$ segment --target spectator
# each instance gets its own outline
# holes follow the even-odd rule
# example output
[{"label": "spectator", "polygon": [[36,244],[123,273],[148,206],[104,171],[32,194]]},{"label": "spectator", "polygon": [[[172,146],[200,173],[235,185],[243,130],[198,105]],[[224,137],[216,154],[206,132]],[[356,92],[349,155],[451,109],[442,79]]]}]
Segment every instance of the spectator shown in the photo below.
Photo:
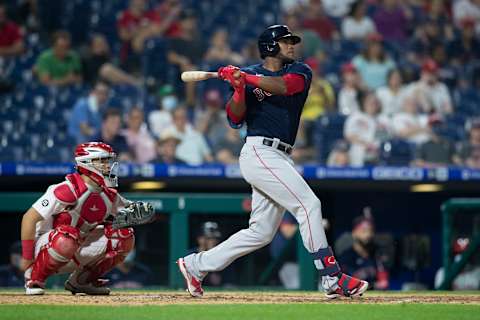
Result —
[{"label": "spectator", "polygon": [[155,14],[155,18],[153,22],[140,29],[138,33],[134,35],[132,42],[133,49],[137,52],[142,52],[145,44],[145,40],[155,37],[163,37],[172,38],[181,34],[181,27],[178,21],[178,19],[182,10],[182,5],[180,0],[166,0],[159,4],[152,13]]},{"label": "spectator", "polygon": [[165,129],[173,125],[172,112],[178,105],[178,98],[175,93],[173,86],[167,84],[161,87],[157,93],[157,97],[159,108],[159,110],[155,110],[150,112],[148,118],[149,126],[154,136],[158,138]]},{"label": "spectator", "polygon": [[159,24],[160,18],[154,10],[147,10],[147,5],[145,0],[130,0],[129,6],[127,9],[120,13],[117,23],[117,27],[118,35],[122,43],[120,54],[120,61],[122,68],[130,72],[137,72],[140,68],[140,57],[138,53],[140,50],[137,45],[137,52],[133,51],[133,44],[137,37],[141,37],[151,29],[153,24]]},{"label": "spectator", "polygon": [[451,22],[451,10],[449,1],[441,0],[433,0],[426,4],[426,15],[423,19],[430,21],[438,26],[444,39],[451,41],[454,37],[454,31],[453,26]]},{"label": "spectator", "polygon": [[157,156],[153,161],[156,163],[171,165],[169,164],[186,164],[185,162],[177,158],[176,155],[177,147],[181,140],[176,131],[171,128],[166,128],[162,133],[157,141],[156,148]]},{"label": "spectator", "polygon": [[87,141],[91,141],[93,137],[97,136],[100,134],[102,119],[102,113],[109,98],[110,88],[106,82],[98,81],[97,82],[91,91],[88,97],[81,98],[75,103],[68,125],[68,132],[71,137],[75,139],[76,144],[82,143]]},{"label": "spectator", "polygon": [[446,38],[442,30],[436,22],[432,20],[427,19],[421,24],[416,27],[414,33],[413,39],[410,47],[413,52],[413,56],[409,57],[409,60],[413,63],[418,63],[430,56],[436,46],[443,45]]},{"label": "spectator", "polygon": [[65,31],[56,31],[53,36],[53,44],[52,48],[47,50],[40,54],[34,67],[34,71],[38,76],[41,83],[45,85],[57,85],[59,86],[75,84],[81,82],[81,61],[79,55],[70,48],[71,39],[69,33]]},{"label": "spectator", "polygon": [[380,260],[376,257],[374,240],[375,234],[375,228],[373,218],[367,215],[363,215],[354,219],[351,233],[353,241],[352,246],[340,254],[339,259],[342,263],[341,266],[344,271],[367,280],[375,289],[387,289],[389,285],[389,276]]},{"label": "spectator", "polygon": [[415,103],[420,106],[420,112],[431,113],[436,113],[440,115],[448,114],[453,112],[453,108],[449,91],[446,85],[438,80],[438,65],[431,59],[427,59],[422,66],[421,75],[419,80],[406,86],[405,97],[413,97]]},{"label": "spectator", "polygon": [[446,124],[439,121],[432,123],[432,128],[430,136],[430,140],[424,143],[417,148],[415,158],[413,164],[417,166],[431,168],[441,166],[446,166],[452,164],[455,152],[453,144],[443,136],[443,130]]},{"label": "spectator", "polygon": [[314,143],[313,138],[314,127],[317,120],[323,113],[330,113],[335,111],[335,93],[331,85],[323,76],[320,72],[320,65],[318,60],[312,57],[308,59],[304,62],[311,67],[313,75],[313,79],[311,84],[309,93],[302,112],[297,139],[297,146],[303,146],[307,148],[313,148]]},{"label": "spectator", "polygon": [[[297,45],[299,49],[295,52],[301,57],[306,58],[314,56],[317,52],[323,50],[325,46],[324,42],[322,40],[317,33],[311,30],[303,28],[298,14],[287,14],[284,18],[286,26],[287,24],[294,35],[295,33],[302,38],[302,42]],[[258,50],[255,46],[255,51],[258,52]]]},{"label": "spectator", "polygon": [[361,109],[357,112],[352,113],[347,119],[344,126],[344,137],[350,144],[350,164],[353,166],[360,167],[366,164],[374,164],[378,159],[378,150],[381,140],[382,133],[385,129],[385,126],[382,121],[378,116],[381,110],[379,103],[374,93],[369,92],[361,96]]},{"label": "spectator", "polygon": [[480,59],[480,42],[475,36],[475,23],[472,19],[467,19],[462,21],[462,25],[460,37],[449,43],[448,48],[448,53],[449,59],[451,63],[457,66],[462,66],[467,63]]},{"label": "spectator", "polygon": [[453,19],[457,27],[462,27],[462,22],[466,19],[472,19],[475,23],[475,30],[478,35],[480,32],[480,0],[458,0],[453,3],[452,7]]},{"label": "spectator", "polygon": [[210,45],[205,55],[204,60],[207,62],[215,62],[224,64],[243,65],[244,61],[243,57],[239,54],[233,51],[228,43],[228,33],[226,29],[220,28],[215,31],[211,37],[210,41]]},{"label": "spectator", "polygon": [[428,116],[418,113],[416,104],[412,98],[408,96],[408,98],[403,99],[403,110],[393,116],[392,123],[394,134],[399,137],[415,144],[420,145],[426,142],[430,139],[430,132]]},{"label": "spectator", "polygon": [[363,81],[368,88],[374,90],[382,86],[386,85],[388,72],[395,67],[395,62],[388,57],[384,50],[382,36],[378,34],[370,34],[366,40],[366,48],[362,54],[356,56],[352,61],[359,73]]},{"label": "spectator", "polygon": [[355,66],[351,63],[347,63],[342,66],[342,70],[343,84],[339,92],[339,98],[338,96],[339,104],[339,112],[344,115],[349,115],[356,112],[360,109],[358,100],[357,95],[362,91],[363,87],[360,77]]},{"label": "spectator", "polygon": [[173,120],[174,124],[173,128],[180,139],[182,140],[177,149],[177,157],[183,161],[190,165],[199,165],[205,162],[212,162],[213,160],[210,149],[203,135],[197,131],[188,123],[187,116],[187,111],[185,107],[177,107],[173,113]]},{"label": "spectator", "polygon": [[456,154],[454,158],[456,165],[466,166],[472,168],[480,169],[480,119],[475,119],[468,124],[469,132],[469,140],[465,141],[459,143]]},{"label": "spectator", "polygon": [[[207,221],[202,224],[196,238],[196,247],[190,250],[191,253],[196,253],[208,250],[215,247],[220,241],[222,235],[217,222]],[[208,286],[221,286],[225,285],[230,282],[233,275],[233,270],[231,266],[221,272],[209,272],[205,279],[201,282]]]},{"label": "spectator", "polygon": [[141,81],[118,68],[113,64],[111,62],[111,54],[109,45],[105,37],[101,34],[94,34],[91,40],[89,49],[87,54],[82,61],[83,67],[83,78],[86,83],[91,84],[95,82],[99,78],[107,80],[111,83],[118,84],[122,84],[139,85]]},{"label": "spectator", "polygon": [[259,60],[260,62],[260,56],[257,43],[258,42],[250,40],[246,42],[242,48],[241,53],[242,56],[245,60],[245,65],[248,65],[258,63]]},{"label": "spectator", "polygon": [[133,155],[133,161],[140,164],[152,161],[155,157],[155,142],[149,132],[146,124],[144,121],[144,113],[139,107],[134,107],[129,111],[127,121],[127,129],[124,129],[122,133],[125,137],[128,145]]},{"label": "spectator", "polygon": [[136,289],[151,285],[152,281],[152,272],[149,267],[143,264],[136,261],[136,250],[134,249],[125,257],[124,261],[117,265],[115,267],[111,272],[106,275],[110,281],[111,288],[132,289]]},{"label": "spectator", "polygon": [[224,164],[237,164],[243,144],[240,138],[239,130],[228,127],[226,134],[214,147],[215,155],[217,161]]},{"label": "spectator", "polygon": [[364,0],[358,0],[352,4],[350,11],[347,17],[343,19],[342,24],[342,34],[344,38],[352,40],[359,40],[364,39],[368,35],[376,32],[375,24],[373,22],[371,18],[366,15],[366,5]]},{"label": "spectator", "polygon": [[117,154],[119,161],[131,161],[131,157],[128,145],[126,140],[124,136],[120,134],[122,123],[121,114],[119,110],[112,108],[108,108],[103,115],[103,120],[100,133],[98,136],[92,139],[94,141],[101,141],[106,143],[110,145]]},{"label": "spectator", "polygon": [[342,18],[350,12],[352,4],[357,0],[322,0],[322,4],[324,9],[328,16],[338,18]]},{"label": "spectator", "polygon": [[305,16],[303,22],[303,28],[312,30],[318,34],[322,40],[326,41],[330,41],[335,38],[338,38],[338,33],[335,25],[328,16],[324,12],[322,4],[320,0],[311,0],[305,10]]},{"label": "spectator", "polygon": [[21,270],[20,265],[22,250],[21,242],[18,241],[13,243],[10,247],[9,252],[9,263],[5,265],[0,266],[0,287],[24,287],[25,283],[24,276],[24,272]]},{"label": "spectator", "polygon": [[376,11],[373,17],[376,27],[376,28],[386,41],[398,41],[402,42],[406,40],[407,36],[407,28],[410,20],[413,16],[413,14],[406,4],[401,1],[395,0],[385,0],[380,2],[379,6]]},{"label": "spectator", "polygon": [[14,22],[8,19],[6,5],[0,2],[0,57],[8,57],[17,56],[21,54],[24,50],[23,37],[20,27]]},{"label": "spectator", "polygon": [[348,116],[350,114],[354,113],[360,109],[358,102],[357,96],[362,86],[360,77],[354,65],[350,63],[345,63],[347,64],[342,65],[342,70],[343,84],[338,94],[338,108],[341,114]]},{"label": "spectator", "polygon": [[336,142],[334,146],[327,159],[327,166],[330,167],[346,167],[350,165],[349,158],[349,147],[348,142],[344,141],[345,140],[341,140]]},{"label": "spectator", "polygon": [[224,139],[227,133],[227,120],[226,115],[222,107],[224,102],[220,92],[217,90],[210,90],[205,93],[204,103],[205,101],[205,109],[196,111],[196,130],[206,138],[210,145],[215,146],[222,140]]},{"label": "spectator", "polygon": [[[169,50],[167,54],[167,58],[170,63],[178,67],[180,71],[196,70],[194,69],[200,64],[206,50],[204,42],[202,40],[197,23],[197,18],[193,12],[185,10],[181,15],[180,20],[181,32],[178,37],[174,38],[169,41]],[[194,82],[189,82],[185,84],[185,100],[187,105],[191,106],[195,104],[195,89],[196,87]]]},{"label": "spectator", "polygon": [[377,98],[379,99],[382,109],[382,114],[389,117],[393,117],[397,113],[401,111],[401,104],[405,89],[402,83],[402,75],[399,69],[391,69],[387,75],[387,85],[379,88],[376,91]]}]

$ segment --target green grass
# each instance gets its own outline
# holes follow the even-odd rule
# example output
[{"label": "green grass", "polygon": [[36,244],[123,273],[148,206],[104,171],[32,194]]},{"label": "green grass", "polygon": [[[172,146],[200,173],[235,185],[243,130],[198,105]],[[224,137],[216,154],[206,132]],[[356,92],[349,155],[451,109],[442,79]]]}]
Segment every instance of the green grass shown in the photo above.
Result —
[{"label": "green grass", "polygon": [[480,312],[480,307],[476,305],[414,304],[381,305],[341,304],[302,304],[280,305],[269,304],[260,305],[252,304],[248,305],[179,305],[157,306],[63,306],[27,305],[0,305],[0,319],[39,320],[46,319],[50,320],[111,319],[119,320],[130,319],[140,320],[147,319],[167,319],[172,320],[179,319],[200,320],[204,319],[251,320],[257,319],[268,320],[299,319],[303,320],[320,319],[378,320],[397,319],[401,320],[424,319],[446,320],[450,319],[461,320],[469,320],[478,319]]}]

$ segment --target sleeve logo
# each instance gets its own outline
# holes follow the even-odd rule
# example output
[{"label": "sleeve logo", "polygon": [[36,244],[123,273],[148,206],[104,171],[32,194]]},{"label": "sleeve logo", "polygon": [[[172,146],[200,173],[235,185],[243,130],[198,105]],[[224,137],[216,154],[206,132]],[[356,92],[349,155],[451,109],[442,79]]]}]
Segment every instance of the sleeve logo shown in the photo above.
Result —
[{"label": "sleeve logo", "polygon": [[43,207],[47,207],[49,205],[49,201],[47,199],[43,199],[41,203]]}]

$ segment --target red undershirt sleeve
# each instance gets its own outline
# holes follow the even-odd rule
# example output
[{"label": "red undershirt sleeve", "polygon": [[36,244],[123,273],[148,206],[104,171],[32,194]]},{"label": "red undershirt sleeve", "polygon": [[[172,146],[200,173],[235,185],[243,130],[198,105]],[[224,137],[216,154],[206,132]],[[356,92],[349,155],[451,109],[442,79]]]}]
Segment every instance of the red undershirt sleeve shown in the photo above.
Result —
[{"label": "red undershirt sleeve", "polygon": [[282,77],[285,82],[286,88],[286,95],[292,95],[303,91],[305,87],[305,78],[301,75],[293,73],[288,73]]}]

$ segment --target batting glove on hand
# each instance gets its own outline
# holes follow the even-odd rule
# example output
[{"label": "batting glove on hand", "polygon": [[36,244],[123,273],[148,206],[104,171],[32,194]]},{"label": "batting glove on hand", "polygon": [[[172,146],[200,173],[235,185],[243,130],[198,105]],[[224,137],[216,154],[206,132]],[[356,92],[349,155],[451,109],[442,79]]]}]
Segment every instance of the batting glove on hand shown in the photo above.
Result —
[{"label": "batting glove on hand", "polygon": [[235,89],[246,86],[245,85],[245,73],[241,71],[240,70],[239,68],[235,66],[230,65],[228,66],[219,68],[218,71],[219,78],[226,81],[230,83],[231,86]]}]

